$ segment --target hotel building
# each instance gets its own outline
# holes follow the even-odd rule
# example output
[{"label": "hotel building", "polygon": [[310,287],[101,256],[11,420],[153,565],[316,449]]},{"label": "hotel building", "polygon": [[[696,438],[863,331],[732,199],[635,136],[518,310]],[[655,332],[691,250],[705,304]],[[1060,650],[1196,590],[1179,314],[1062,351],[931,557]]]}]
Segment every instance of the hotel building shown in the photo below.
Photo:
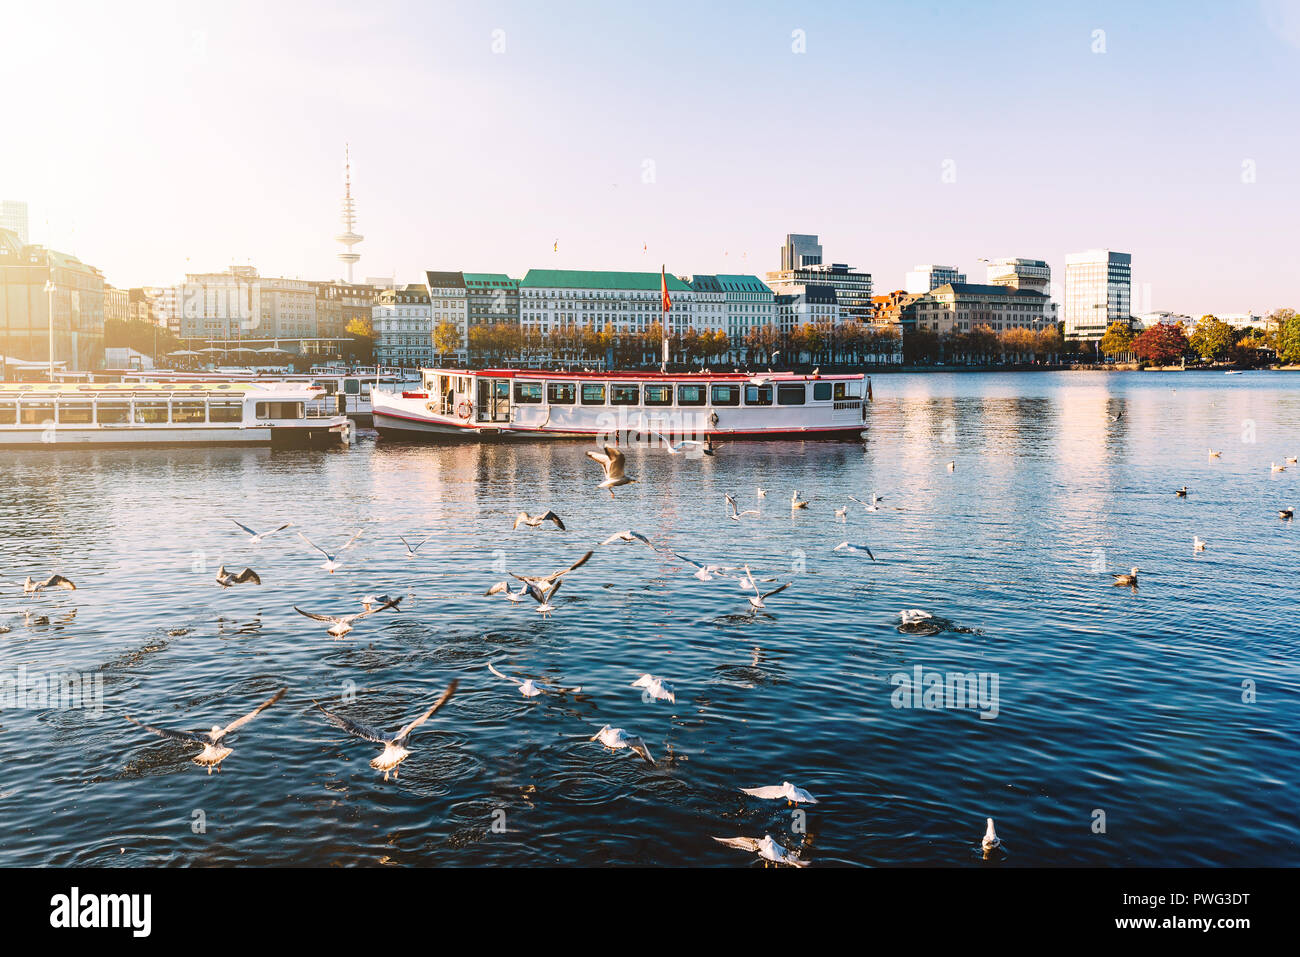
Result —
[{"label": "hotel building", "polygon": [[[659,273],[537,269],[530,269],[519,285],[519,312],[521,325],[525,331],[536,329],[544,336],[567,327],[588,328],[599,331],[607,329],[614,334],[644,333],[652,324],[663,320],[660,297],[661,278]],[[670,274],[665,277],[672,304],[668,324],[670,333],[681,333],[694,326],[698,330],[695,311],[696,293],[687,283]]]},{"label": "hotel building", "polygon": [[390,367],[413,368],[433,366],[436,359],[432,336],[434,325],[430,291],[424,284],[410,284],[399,290],[385,290],[380,292],[372,308],[375,360],[377,364]]}]

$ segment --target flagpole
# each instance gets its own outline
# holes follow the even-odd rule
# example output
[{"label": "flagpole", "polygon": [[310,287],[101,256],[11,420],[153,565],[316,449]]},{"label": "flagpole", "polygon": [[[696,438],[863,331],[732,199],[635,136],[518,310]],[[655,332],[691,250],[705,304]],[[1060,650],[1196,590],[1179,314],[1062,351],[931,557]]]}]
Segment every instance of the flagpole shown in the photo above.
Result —
[{"label": "flagpole", "polygon": [[669,312],[671,304],[666,282],[666,266],[661,263],[661,303],[662,319],[661,323],[662,339],[661,373],[666,373],[669,356]]}]

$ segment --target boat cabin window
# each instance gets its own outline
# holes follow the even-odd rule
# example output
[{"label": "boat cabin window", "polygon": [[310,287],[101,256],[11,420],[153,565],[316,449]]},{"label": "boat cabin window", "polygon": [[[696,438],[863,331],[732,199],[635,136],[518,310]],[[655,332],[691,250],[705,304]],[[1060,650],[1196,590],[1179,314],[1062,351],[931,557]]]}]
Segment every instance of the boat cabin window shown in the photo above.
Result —
[{"label": "boat cabin window", "polygon": [[772,405],[773,399],[773,390],[771,385],[747,385],[745,388],[745,404],[753,406],[768,406]]},{"label": "boat cabin window", "polygon": [[242,402],[222,399],[223,400],[211,400],[209,408],[209,421],[216,423],[235,423],[242,422],[243,414]]},{"label": "boat cabin window", "polygon": [[740,385],[728,384],[726,385],[713,385],[712,390],[712,405],[717,406],[738,406],[740,402]]},{"label": "boat cabin window", "polygon": [[639,405],[640,391],[639,385],[631,383],[613,383],[610,387],[610,405]]},{"label": "boat cabin window", "polygon": [[840,400],[845,399],[860,398],[860,381],[849,381],[847,382],[836,382],[834,385],[834,400]]},{"label": "boat cabin window", "polygon": [[704,406],[706,399],[705,387],[699,385],[688,385],[684,384],[678,386],[678,404],[681,406]]},{"label": "boat cabin window", "polygon": [[549,404],[572,405],[576,403],[576,385],[571,382],[548,382],[547,387],[547,396]]},{"label": "boat cabin window", "polygon": [[260,402],[256,403],[256,416],[260,419],[266,418],[281,419],[294,419],[303,417],[303,403],[299,402]]},{"label": "boat cabin window", "polygon": [[805,404],[806,400],[805,384],[799,383],[797,384],[780,384],[777,388],[777,403],[784,406]]},{"label": "boat cabin window", "polygon": [[16,424],[17,419],[17,407],[15,403],[11,402],[4,402],[0,404],[0,425]]},{"label": "boat cabin window", "polygon": [[645,395],[644,404],[648,406],[671,406],[673,401],[672,385],[648,384],[644,388]]},{"label": "boat cabin window", "polygon": [[141,424],[159,424],[168,422],[168,403],[164,401],[137,401],[135,405],[135,422]]},{"label": "boat cabin window", "polygon": [[24,401],[21,406],[20,415],[20,423],[39,425],[54,422],[54,407],[52,403]]},{"label": "boat cabin window", "polygon": [[130,404],[123,402],[106,402],[102,401],[97,404],[96,415],[98,424],[127,424],[130,420]]},{"label": "boat cabin window", "polygon": [[518,404],[541,404],[543,395],[542,382],[525,382],[515,381],[514,386],[514,401]]},{"label": "boat cabin window", "polygon": [[77,425],[82,424],[91,424],[93,420],[93,407],[89,401],[71,402],[65,402],[59,403],[58,416],[59,424]]},{"label": "boat cabin window", "polygon": [[187,401],[176,401],[172,408],[172,421],[178,423],[185,423],[204,422],[206,418],[206,410],[204,401]]},{"label": "boat cabin window", "polygon": [[605,388],[604,384],[586,383],[582,384],[581,400],[583,405],[605,405]]},{"label": "boat cabin window", "polygon": [[827,401],[832,399],[832,384],[828,382],[817,382],[813,384],[813,399],[816,401]]}]

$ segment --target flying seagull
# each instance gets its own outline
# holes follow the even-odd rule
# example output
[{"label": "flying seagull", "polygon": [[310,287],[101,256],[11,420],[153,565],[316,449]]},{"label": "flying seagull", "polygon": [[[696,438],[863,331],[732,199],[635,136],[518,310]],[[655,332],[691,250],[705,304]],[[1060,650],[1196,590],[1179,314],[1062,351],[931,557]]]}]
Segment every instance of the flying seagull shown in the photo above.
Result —
[{"label": "flying seagull", "polygon": [[504,594],[504,597],[511,601],[516,603],[521,602],[529,596],[529,586],[526,584],[522,584],[519,591],[515,592],[510,589],[510,583],[507,581],[500,581],[490,586],[488,590],[484,593],[484,597],[489,597],[496,594]]},{"label": "flying seagull", "polygon": [[[382,605],[386,607],[396,607],[403,600],[402,596],[395,597],[385,594],[378,595],[368,594],[359,599],[359,600],[365,611],[369,612],[375,606]],[[381,610],[377,608],[374,610]]]},{"label": "flying seagull", "polygon": [[880,510],[880,504],[884,499],[880,496],[873,493],[871,497],[871,502],[867,503],[857,499],[853,496],[849,496],[850,501],[862,505],[867,512],[875,512]]},{"label": "flying seagull", "polygon": [[655,763],[642,738],[631,734],[620,728],[613,728],[606,723],[598,733],[588,740],[598,741],[606,748],[616,751],[622,749],[630,749],[640,756],[653,767]]},{"label": "flying seagull", "polygon": [[234,585],[249,582],[260,585],[261,580],[257,573],[250,568],[245,567],[241,573],[235,574],[227,572],[223,563],[219,568],[216,578],[218,585],[224,588],[228,588]]},{"label": "flying seagull", "polygon": [[696,440],[684,440],[675,444],[671,443],[668,438],[657,432],[655,434],[662,442],[666,450],[672,455],[682,454],[690,451],[698,447],[702,447],[703,443]]},{"label": "flying seagull", "polygon": [[405,547],[409,558],[414,558],[420,548],[430,540],[432,536],[426,537],[419,542],[413,545],[402,536],[398,535],[399,539]]},{"label": "flying seagull", "polygon": [[754,596],[747,596],[747,600],[754,609],[761,609],[765,607],[765,600],[789,587],[789,581],[766,593],[761,592],[746,564],[744,571],[748,586],[755,594]]},{"label": "flying seagull", "polygon": [[363,530],[359,529],[353,535],[335,554],[331,554],[313,543],[304,535],[300,531],[299,536],[305,543],[325,556],[326,560],[320,567],[332,574],[338,567],[337,555],[350,548],[361,535]]},{"label": "flying seagull", "polygon": [[543,576],[526,576],[510,573],[513,578],[527,584],[534,584],[539,586],[548,587],[566,575],[585,564],[594,554],[593,550],[589,550],[577,560],[570,565]]},{"label": "flying seagull", "polygon": [[498,671],[490,661],[487,666],[493,674],[518,686],[520,693],[526,697],[536,697],[546,693],[558,694],[569,693],[577,693],[581,691],[581,687],[547,687],[540,685],[532,678],[519,679]]},{"label": "flying seagull", "polygon": [[749,516],[756,516],[760,515],[760,511],[748,509],[743,511],[739,511],[735,499],[728,493],[724,493],[724,497],[728,507],[728,518],[734,521],[739,521],[743,518]]},{"label": "flying seagull", "polygon": [[627,477],[625,473],[625,454],[615,446],[605,445],[603,453],[590,450],[585,451],[586,456],[601,465],[606,478],[596,487],[608,490],[612,499],[614,496],[613,488],[636,482],[638,480]]},{"label": "flying seagull", "polygon": [[778,786],[770,786],[754,788],[739,788],[744,793],[765,800],[785,799],[790,806],[802,803],[814,804],[819,803],[808,791],[786,781]]},{"label": "flying seagull", "polygon": [[246,715],[223,727],[215,725],[207,732],[193,733],[160,728],[140,722],[128,715],[125,716],[127,720],[158,735],[176,740],[203,745],[203,750],[192,758],[193,762],[201,766],[207,767],[209,776],[214,768],[220,773],[220,763],[232,753],[232,749],[223,745],[223,740],[226,736],[249,722],[260,713],[281,699],[288,689],[282,687],[268,699]]},{"label": "flying seagull", "polygon": [[329,721],[349,733],[364,740],[383,745],[385,749],[369,763],[371,767],[384,773],[384,780],[388,781],[390,771],[396,781],[399,765],[411,754],[407,747],[411,733],[448,702],[458,686],[458,681],[453,679],[441,696],[430,708],[394,733],[390,735],[328,711],[317,702],[313,702]]},{"label": "flying seagull", "polygon": [[787,865],[797,867],[807,867],[807,862],[801,860],[797,851],[790,850],[777,843],[770,835],[766,835],[761,839],[743,836],[731,838],[714,837],[713,839],[725,845],[757,854],[766,867],[769,862],[776,865]]},{"label": "flying seagull", "polygon": [[246,533],[250,536],[250,544],[258,544],[271,535],[290,527],[292,523],[287,522],[275,527],[262,532],[258,532],[232,518],[230,520]]},{"label": "flying seagull", "polygon": [[294,610],[306,617],[314,620],[331,623],[331,627],[327,631],[332,637],[340,638],[352,631],[354,622],[367,616],[389,608],[396,607],[398,601],[391,601],[381,605],[375,606],[350,615],[335,616],[312,613],[304,610],[295,605]]},{"label": "flying seagull", "polygon": [[43,589],[56,587],[71,590],[76,590],[75,584],[70,580],[59,574],[54,574],[42,582],[36,582],[27,575],[24,585],[24,594],[41,592]]},{"label": "flying seagull", "polygon": [[861,545],[844,541],[834,547],[833,551],[839,552],[864,553],[873,561],[875,561],[874,556],[868,546],[864,544]]},{"label": "flying seagull", "polygon": [[1119,586],[1129,586],[1136,587],[1138,583],[1138,576],[1139,570],[1136,566],[1132,567],[1129,574],[1113,574],[1114,581],[1112,585]]},{"label": "flying seagull", "polygon": [[665,700],[675,704],[675,693],[674,686],[661,678],[647,673],[640,676],[636,681],[632,683],[630,687],[640,687],[645,689],[644,693],[654,700]]},{"label": "flying seagull", "polygon": [[531,515],[525,511],[517,512],[512,530],[517,530],[521,524],[526,525],[531,528],[539,528],[545,521],[551,521],[562,531],[566,530],[564,523],[557,514],[550,510],[543,514]]},{"label": "flying seagull", "polygon": [[654,547],[648,538],[640,533],[630,530],[625,530],[613,534],[599,543],[602,546],[612,544],[618,541],[627,542],[640,541],[647,545]]}]

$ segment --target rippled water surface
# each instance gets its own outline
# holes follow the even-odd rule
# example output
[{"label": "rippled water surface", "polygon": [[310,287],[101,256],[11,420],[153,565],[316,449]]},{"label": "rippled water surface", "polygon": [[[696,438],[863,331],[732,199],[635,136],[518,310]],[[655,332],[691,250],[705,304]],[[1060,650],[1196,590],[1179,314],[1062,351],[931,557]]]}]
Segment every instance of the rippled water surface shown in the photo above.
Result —
[{"label": "rippled water surface", "polygon": [[[1252,865],[1300,863],[1298,609],[1300,527],[1277,518],[1277,508],[1300,503],[1300,467],[1269,471],[1300,450],[1300,375],[1062,374],[877,376],[869,442],[731,443],[707,459],[633,448],[627,470],[642,480],[608,498],[582,443],[427,447],[361,437],[353,447],[316,452],[214,449],[0,452],[0,677],[80,672],[102,680],[102,712],[0,704],[0,863],[80,865],[750,865],[755,858],[709,838],[769,833],[816,865],[981,865],[975,849],[991,815],[1008,850],[1004,865]],[[705,563],[742,564],[790,586],[754,613],[733,579],[696,580],[682,563],[638,543],[605,546],[559,590],[553,617],[481,593],[504,574],[550,572],[624,527]],[[997,675],[997,709],[895,708],[893,676],[916,669]],[[391,782],[367,766],[379,749],[324,722],[311,701],[390,730],[427,707],[454,677],[460,692],[412,737],[412,754]],[[237,734],[220,775],[188,762],[197,749],[141,731],[123,716],[190,731],[230,721],[287,684],[288,695]],[[292,609],[352,613],[364,593],[406,595],[399,609],[365,618],[341,641]],[[737,790],[786,780],[820,797],[801,823],[784,804],[748,798]],[[502,671],[583,686],[581,694],[527,699],[484,668],[492,660]],[[643,736],[658,766],[588,741],[605,722]],[[358,527],[365,532],[332,576],[293,533],[338,546]],[[630,683],[647,670],[676,685],[677,704],[644,701]],[[514,512],[551,507],[569,528],[510,531]],[[59,570],[79,587],[28,597],[12,582]],[[938,634],[899,632],[901,609],[922,609],[952,625]],[[257,569],[264,583],[221,590],[212,579],[219,564]],[[261,528],[291,520],[297,527],[252,546],[227,517]],[[1113,588],[1108,571],[1141,567],[1139,589]],[[729,522],[723,492],[762,516]],[[872,514],[847,501],[875,492],[891,507]],[[869,544],[877,561],[832,549],[844,541]],[[432,539],[410,560],[397,536]],[[807,511],[788,507],[795,488],[812,501]]]}]

